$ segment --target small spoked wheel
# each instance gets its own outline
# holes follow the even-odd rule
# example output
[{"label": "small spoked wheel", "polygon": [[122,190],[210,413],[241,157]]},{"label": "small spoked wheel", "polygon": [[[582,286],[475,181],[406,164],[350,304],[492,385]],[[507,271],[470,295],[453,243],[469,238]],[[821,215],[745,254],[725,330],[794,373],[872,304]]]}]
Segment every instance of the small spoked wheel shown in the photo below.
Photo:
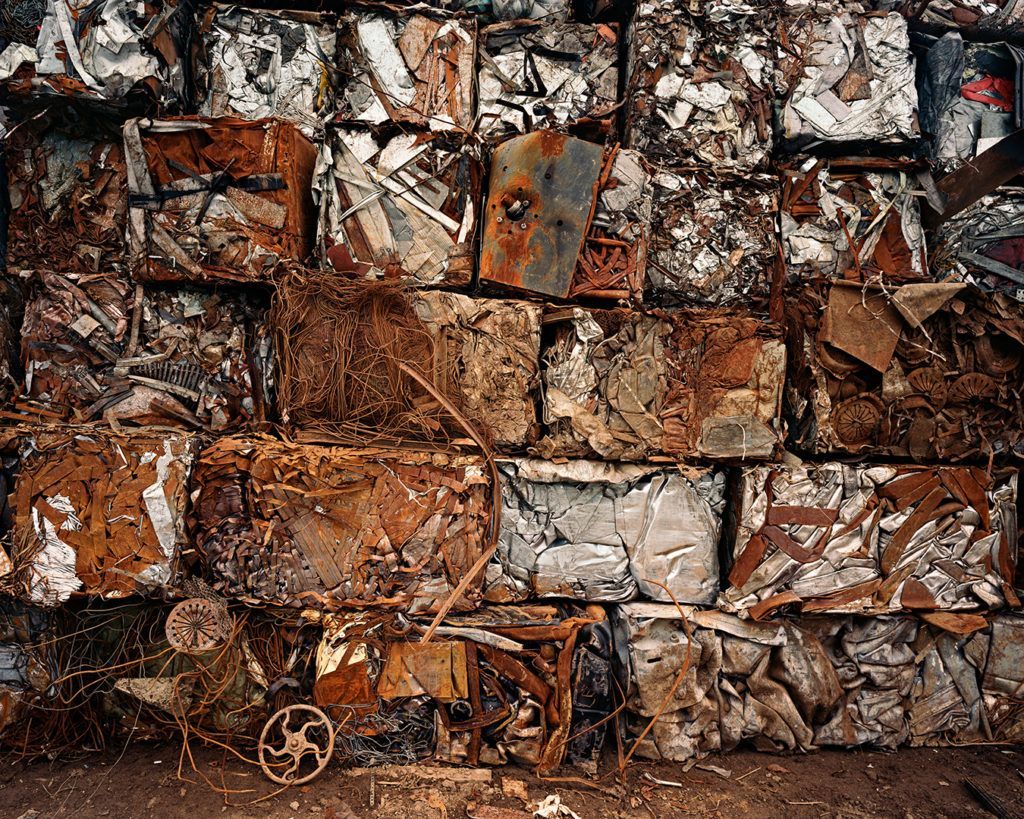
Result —
[{"label": "small spoked wheel", "polygon": [[169,614],[165,626],[166,637],[171,646],[177,651],[188,654],[210,650],[221,645],[229,639],[231,634],[231,619],[224,607],[213,601],[203,598],[190,598],[177,604]]},{"label": "small spoked wheel", "polygon": [[300,704],[286,707],[278,711],[268,720],[261,734],[258,747],[259,762],[264,773],[270,780],[283,785],[294,785],[309,782],[322,772],[333,755],[335,735],[331,721],[322,711],[311,705]]}]

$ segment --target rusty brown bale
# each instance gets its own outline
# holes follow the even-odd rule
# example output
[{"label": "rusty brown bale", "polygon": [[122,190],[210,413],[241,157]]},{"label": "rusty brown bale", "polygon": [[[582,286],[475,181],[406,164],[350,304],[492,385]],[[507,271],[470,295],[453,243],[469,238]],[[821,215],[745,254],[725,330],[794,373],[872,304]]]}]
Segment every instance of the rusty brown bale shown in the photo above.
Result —
[{"label": "rusty brown bale", "polygon": [[1003,294],[985,294],[961,283],[911,283],[892,289],[866,285],[816,283],[794,292],[787,306],[789,366],[787,378],[787,402],[792,443],[798,450],[819,455],[834,453],[987,463],[992,459],[1020,458],[1024,451],[1024,307]]},{"label": "rusty brown bale", "polygon": [[750,613],[756,620],[777,609],[788,606],[805,613],[836,612],[879,614],[903,611],[972,611],[1020,605],[1012,586],[1017,554],[1017,474],[993,477],[978,468],[851,465],[829,463],[810,466],[755,467],[742,473],[730,584],[718,602],[723,609]]},{"label": "rusty brown bale", "polygon": [[[141,5],[119,0],[96,6],[77,0],[61,6],[12,2],[9,28],[5,24],[2,37],[8,48],[27,48],[13,64],[14,73],[5,83],[7,92],[21,104],[53,105],[55,101],[83,103],[105,114],[122,115],[126,108],[141,113],[177,114],[189,108],[191,89],[187,87],[189,51],[195,19],[195,4],[189,0],[153,0]],[[37,20],[29,19],[33,5],[41,11]]]},{"label": "rusty brown bale", "polygon": [[[193,478],[192,531],[199,557],[214,588],[221,594],[248,601],[311,608],[394,608],[410,611],[436,610],[485,551],[488,541],[491,490],[482,459],[414,451],[394,452],[284,443],[268,438],[225,438],[206,448],[199,456]],[[473,607],[478,600],[481,577],[457,603],[457,608]]]},{"label": "rusty brown bale", "polygon": [[164,120],[129,120],[124,127],[125,155],[131,170],[128,259],[131,273],[136,282],[225,282],[256,283],[269,281],[278,263],[286,259],[305,260],[312,252],[315,218],[311,187],[317,148],[293,125],[280,120],[245,121],[231,118],[176,118]]},{"label": "rusty brown bale", "polygon": [[739,460],[772,458],[781,448],[780,408],[785,367],[785,352],[780,327],[745,315],[723,311],[684,311],[645,313],[624,310],[604,311],[575,308],[549,313],[545,321],[553,326],[553,341],[544,350],[544,420],[547,432],[537,449],[543,456],[570,455],[596,456],[607,460],[642,460],[654,456]]},{"label": "rusty brown bale", "polygon": [[83,427],[54,427],[35,430],[6,430],[1,444],[21,455],[14,493],[14,525],[4,545],[8,552],[3,580],[5,589],[34,603],[53,607],[79,595],[119,598],[160,588],[174,581],[179,567],[179,554],[185,543],[184,515],[188,496],[187,484],[197,440],[184,433],[146,431],[130,435]]},{"label": "rusty brown bale", "polygon": [[54,129],[27,124],[15,130],[6,143],[6,159],[11,210],[9,228],[7,266],[10,274],[39,268],[46,261],[60,264],[63,273],[106,276],[123,271],[128,205],[127,177],[123,149],[117,142],[79,134],[70,135]]},{"label": "rusty brown bale", "polygon": [[261,423],[268,418],[270,341],[260,294],[212,293],[187,288],[167,290],[135,286],[116,276],[70,277],[46,270],[31,276],[22,332],[22,363],[25,374],[24,391],[18,410],[27,414],[79,422],[104,421],[137,425],[155,424],[221,430]]}]

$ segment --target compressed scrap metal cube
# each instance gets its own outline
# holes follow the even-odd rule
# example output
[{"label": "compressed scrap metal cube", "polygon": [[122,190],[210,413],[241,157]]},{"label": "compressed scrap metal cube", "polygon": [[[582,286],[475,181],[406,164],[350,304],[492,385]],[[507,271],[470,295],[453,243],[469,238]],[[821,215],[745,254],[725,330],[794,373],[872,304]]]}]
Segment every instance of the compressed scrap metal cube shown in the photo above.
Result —
[{"label": "compressed scrap metal cube", "polygon": [[266,420],[270,363],[270,338],[264,320],[266,308],[257,294],[133,288],[117,277],[68,277],[48,271],[37,273],[30,281],[22,333],[22,359],[29,410],[65,420],[92,421],[102,419],[139,424],[155,424],[220,430]]},{"label": "compressed scrap metal cube", "polygon": [[826,159],[800,158],[782,167],[781,240],[788,278],[795,280],[821,277],[901,283],[928,278],[927,253],[918,197],[914,163],[901,160],[871,159]]},{"label": "compressed scrap metal cube", "polygon": [[930,46],[925,59],[920,103],[922,128],[931,135],[929,156],[940,171],[949,172],[987,150],[1003,138],[1024,125],[1024,99],[1020,90],[1024,77],[1024,56],[1019,47],[1002,42],[966,43],[959,33],[948,33]]},{"label": "compressed scrap metal cube", "polygon": [[467,440],[466,419],[481,437],[500,448],[519,452],[535,440],[538,431],[534,400],[539,382],[541,306],[519,302],[477,299],[443,291],[411,291],[397,283],[342,280],[328,274],[293,269],[279,284],[272,317],[279,365],[277,383],[282,419],[287,423],[331,432],[332,440],[354,444]]},{"label": "compressed scrap metal cube", "polygon": [[[643,152],[649,160],[668,166],[696,163],[730,171],[749,172],[765,165],[772,150],[773,48],[769,35],[777,27],[773,3],[745,3],[691,4],[689,8],[672,0],[641,0],[636,5],[629,35],[626,128],[626,144]],[[696,6],[702,14],[691,13]]]},{"label": "compressed scrap metal cube", "polygon": [[984,196],[975,203],[944,222],[937,230],[932,265],[938,279],[964,281],[985,290],[1005,291],[1018,301],[1024,302],[1024,230],[1024,187],[1004,187],[991,194]]},{"label": "compressed scrap metal cube", "polygon": [[1012,586],[1017,547],[1017,474],[991,476],[978,468],[851,465],[831,463],[797,467],[753,467],[742,474],[730,586],[722,594],[719,606],[759,617],[782,606],[794,605],[804,612],[844,612],[872,614],[908,610],[944,611],[998,608],[1005,604],[1019,605]]},{"label": "compressed scrap metal cube", "polygon": [[478,84],[480,123],[477,132],[489,139],[546,128],[563,131],[572,128],[602,136],[611,135],[614,129],[614,113],[618,100],[618,29],[610,25],[515,21],[486,27],[481,32]]},{"label": "compressed scrap metal cube", "polygon": [[719,592],[718,546],[725,503],[725,474],[722,470],[669,468],[575,460],[560,464],[534,459],[499,462],[502,486],[501,532],[497,557],[488,568],[487,600],[500,603],[538,597],[569,597],[588,601],[621,602],[640,596],[656,600],[712,605]]},{"label": "compressed scrap metal cube", "polygon": [[782,100],[778,126],[783,144],[791,148],[801,148],[812,143],[910,143],[919,136],[914,58],[911,53],[906,19],[900,14],[877,15],[863,14],[858,3],[841,10],[824,4],[810,13],[798,13],[794,7],[784,11],[785,38],[780,43],[776,71],[777,92]]},{"label": "compressed scrap metal cube", "polygon": [[831,284],[821,282],[797,290],[788,304],[788,359],[786,402],[792,444],[799,450],[817,455],[840,454],[911,457],[917,460],[980,461],[1024,455],[1024,306],[1001,293],[987,294],[958,282],[910,283],[894,288],[839,282]]},{"label": "compressed scrap metal cube", "polygon": [[293,125],[277,119],[247,121],[231,118],[176,118],[164,120],[129,120],[124,127],[124,148],[129,174],[129,265],[135,281],[204,282],[267,282],[280,260],[307,258],[312,250],[315,217],[311,188],[317,148]]},{"label": "compressed scrap metal cube", "polygon": [[[839,703],[844,691],[822,643],[798,624],[786,621],[754,623],[717,611],[699,611],[670,604],[628,603],[615,607],[612,613],[617,643],[626,655],[625,706],[626,734],[638,738],[649,728],[636,748],[639,757],[681,761],[735,748],[747,740],[762,750],[813,750],[818,743],[815,730],[825,723]],[[677,681],[682,668],[687,672]]]},{"label": "compressed scrap metal cube", "polygon": [[355,9],[341,17],[338,51],[338,68],[341,78],[338,103],[339,120],[360,122],[371,125],[393,122],[428,128],[433,131],[457,130],[466,134],[473,129],[476,113],[474,90],[474,77],[476,54],[476,23],[472,17],[453,17],[421,7],[416,11],[391,12],[380,8]]},{"label": "compressed scrap metal cube", "polygon": [[1024,32],[1024,8],[1014,0],[931,0],[922,8],[913,0],[880,0],[876,6],[881,9],[897,11],[914,20],[917,27],[929,30],[953,29],[983,39],[991,39],[996,36],[1003,38],[1013,37],[1019,39]]},{"label": "compressed scrap metal cube", "polygon": [[[200,454],[193,479],[192,529],[198,553],[215,590],[225,595],[257,602],[273,602],[296,607],[393,607],[415,612],[438,609],[487,548],[491,492],[482,459],[412,451],[359,450],[279,442],[269,438],[224,437]],[[456,604],[464,609],[477,603],[483,572]]]},{"label": "compressed scrap metal cube", "polygon": [[596,144],[547,130],[511,138],[494,150],[481,251],[480,281],[495,287],[565,298],[641,299],[647,252],[647,235],[653,207],[651,178],[640,153]]},{"label": "compressed scrap metal cube", "polygon": [[623,310],[605,311],[571,308],[547,315],[545,322],[554,325],[553,339],[544,352],[544,421],[548,432],[537,446],[543,457],[567,455],[595,456],[609,460],[642,460],[654,455],[727,460],[769,459],[779,450],[781,430],[779,420],[786,355],[779,327],[747,316],[719,311],[678,311],[654,315]]},{"label": "compressed scrap metal cube", "polygon": [[340,272],[368,278],[402,278],[415,285],[461,287],[471,284],[473,276],[473,246],[482,192],[483,167],[478,148],[468,140],[446,134],[400,134],[387,139],[362,128],[344,127],[330,130],[321,149],[314,184],[314,196],[320,206],[317,239],[322,262]]},{"label": "compressed scrap metal cube", "polygon": [[0,596],[0,745],[11,747],[20,739],[24,741],[24,734],[16,738],[35,706],[41,705],[45,708],[53,694],[52,684],[59,673],[53,643],[54,633],[50,614],[47,610],[27,605],[13,598]]},{"label": "compressed scrap metal cube", "polygon": [[[953,736],[976,741],[983,739],[978,729],[980,709],[978,665],[985,662],[985,647],[972,645],[964,635],[986,623],[982,617],[934,612],[923,616],[838,616],[752,621],[714,610],[701,611],[683,607],[684,619],[675,605],[633,602],[612,608],[616,641],[626,652],[625,719],[628,734],[638,738],[650,726],[636,750],[639,757],[682,761],[736,748],[745,741],[762,750],[815,750],[818,746],[874,747],[892,750],[904,745],[944,744]],[[688,670],[675,689],[681,667]]]},{"label": "compressed scrap metal cube", "polygon": [[127,172],[123,149],[119,142],[72,135],[50,128],[36,129],[27,123],[13,131],[6,144],[7,188],[10,199],[9,231],[6,263],[9,274],[36,269],[42,263],[59,264],[63,273],[107,276],[123,270],[128,206]]},{"label": "compressed scrap metal cube", "polygon": [[771,289],[773,269],[777,254],[776,222],[778,211],[778,186],[773,178],[763,174],[729,180],[698,170],[677,172],[662,170],[653,175],[654,203],[646,270],[646,301],[657,304],[697,307],[741,306],[751,310],[765,311]]},{"label": "compressed scrap metal cube", "polygon": [[200,92],[199,114],[209,117],[233,116],[245,119],[281,118],[296,124],[311,139],[334,112],[336,80],[334,67],[337,35],[336,21],[333,15],[298,11],[255,10],[217,3],[207,10],[200,29],[202,47],[196,68],[196,81]]},{"label": "compressed scrap metal cube", "polygon": [[565,22],[575,13],[574,4],[569,0],[452,0],[451,5],[458,9],[464,9],[484,19],[493,21],[540,20],[547,22]]},{"label": "compressed scrap metal cube", "polygon": [[17,283],[9,279],[0,278],[0,412],[3,412],[11,398],[20,391],[19,380],[19,357],[18,353],[21,318],[23,303],[22,293]]},{"label": "compressed scrap metal cube", "polygon": [[602,608],[596,606],[536,605],[487,607],[473,613],[447,617],[429,642],[420,640],[428,624],[379,614],[331,615],[325,618],[324,636],[317,653],[315,702],[338,722],[334,753],[357,765],[407,764],[432,757],[451,763],[475,765],[529,764],[547,772],[564,761],[593,763],[600,754],[612,708],[611,633]]},{"label": "compressed scrap metal cube", "polygon": [[455,396],[457,405],[469,419],[483,429],[493,445],[502,451],[519,452],[535,441],[539,433],[535,402],[539,381],[542,307],[534,304],[499,299],[478,299],[443,291],[422,291],[414,294],[413,305],[417,316],[426,327],[436,349],[434,371],[429,375],[442,394]]},{"label": "compressed scrap metal cube", "polygon": [[46,606],[56,606],[79,594],[115,599],[158,589],[172,582],[178,570],[179,553],[185,543],[184,513],[188,499],[187,484],[196,446],[196,438],[184,433],[146,431],[131,435],[88,428],[61,427],[20,434],[9,430],[5,437],[6,449],[20,448],[21,457],[13,495],[14,526],[7,539],[11,567],[5,581],[29,601]]},{"label": "compressed scrap metal cube", "polygon": [[127,0],[48,0],[44,2],[12,0],[0,21],[0,40],[7,44],[0,56],[0,79],[14,96],[29,96],[53,99],[54,95],[99,103],[120,113],[126,104],[143,108],[155,107],[162,114],[181,113],[187,108],[190,100],[187,84],[189,51],[195,25],[193,0],[151,0],[145,3],[132,3]]}]

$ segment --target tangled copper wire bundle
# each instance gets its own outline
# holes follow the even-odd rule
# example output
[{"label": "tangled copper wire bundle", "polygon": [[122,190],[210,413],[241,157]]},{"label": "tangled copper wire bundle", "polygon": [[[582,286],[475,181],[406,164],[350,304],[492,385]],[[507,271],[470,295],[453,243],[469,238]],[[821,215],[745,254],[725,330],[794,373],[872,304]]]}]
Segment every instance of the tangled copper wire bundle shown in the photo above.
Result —
[{"label": "tangled copper wire bundle", "polygon": [[325,427],[351,443],[391,440],[435,441],[446,437],[445,425],[451,423],[448,411],[407,370],[415,370],[434,382],[436,373],[447,369],[428,330],[416,316],[407,288],[399,283],[344,279],[337,276],[292,269],[280,280],[271,313],[278,356],[278,391],[285,423]]}]

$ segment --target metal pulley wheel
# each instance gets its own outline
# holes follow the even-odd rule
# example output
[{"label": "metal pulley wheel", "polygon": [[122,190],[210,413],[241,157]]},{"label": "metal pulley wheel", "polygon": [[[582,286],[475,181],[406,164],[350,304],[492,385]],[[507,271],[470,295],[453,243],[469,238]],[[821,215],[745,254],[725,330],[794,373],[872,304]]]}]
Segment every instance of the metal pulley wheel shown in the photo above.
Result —
[{"label": "metal pulley wheel", "polygon": [[168,641],[175,650],[188,654],[209,650],[221,645],[229,639],[231,634],[231,619],[223,605],[205,598],[190,598],[179,603],[173,608],[166,621],[165,630]]},{"label": "metal pulley wheel", "polygon": [[335,733],[331,720],[319,709],[311,705],[299,704],[285,707],[274,714],[265,725],[260,737],[258,747],[259,762],[264,773],[270,780],[283,785],[294,785],[309,782],[322,772],[332,757],[334,749]]}]

